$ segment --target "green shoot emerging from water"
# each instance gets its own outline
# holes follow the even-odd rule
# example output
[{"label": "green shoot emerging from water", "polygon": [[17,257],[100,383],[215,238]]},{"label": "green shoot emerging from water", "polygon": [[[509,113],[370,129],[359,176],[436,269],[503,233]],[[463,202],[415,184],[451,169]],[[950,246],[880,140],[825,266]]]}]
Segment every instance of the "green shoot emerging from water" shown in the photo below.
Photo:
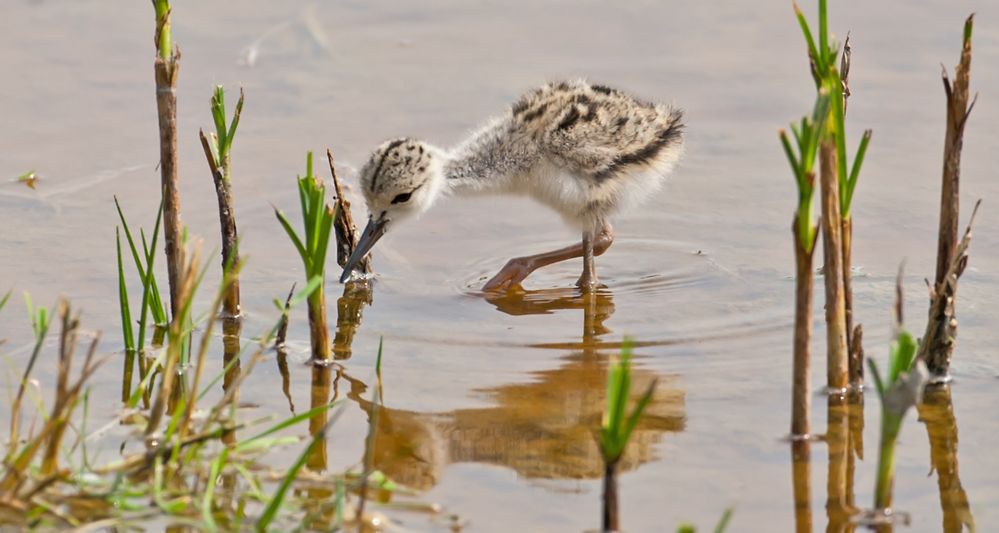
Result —
[{"label": "green shoot emerging from water", "polygon": [[[308,281],[317,278],[324,280],[326,256],[335,212],[325,201],[326,186],[313,174],[312,151],[307,154],[307,169],[305,177],[297,177],[297,182],[304,226],[304,236],[300,236],[292,227],[285,215],[279,210],[275,209],[276,216],[301,257]],[[320,282],[308,299],[308,303],[313,359],[324,360],[329,358],[328,331],[326,325],[324,282]]]},{"label": "green shoot emerging from water", "polygon": [[606,463],[618,463],[642,414],[652,398],[657,382],[653,382],[639,400],[630,414],[625,413],[631,392],[631,368],[632,346],[631,340],[625,338],[619,359],[612,363],[608,371],[607,392],[607,406],[603,419],[600,435],[600,448]]},{"label": "green shoot emerging from water", "polygon": [[875,494],[875,509],[880,510],[889,510],[892,504],[892,490],[894,478],[894,452],[896,443],[906,412],[920,402],[928,376],[925,364],[917,359],[918,341],[902,326],[901,299],[901,271],[897,285],[898,302],[896,306],[896,333],[890,347],[887,376],[882,377],[877,365],[873,359],[868,359],[870,373],[873,378],[880,401],[882,415],[880,449]]},{"label": "green shoot emerging from water", "polygon": [[607,402],[599,437],[599,444],[605,465],[603,501],[603,531],[619,531],[618,501],[616,473],[618,464],[626,448],[632,433],[644,411],[651,401],[657,382],[653,382],[644,394],[640,397],[631,413],[627,414],[626,410],[631,394],[631,366],[632,344],[629,338],[623,340],[620,357],[609,365],[606,396]]}]

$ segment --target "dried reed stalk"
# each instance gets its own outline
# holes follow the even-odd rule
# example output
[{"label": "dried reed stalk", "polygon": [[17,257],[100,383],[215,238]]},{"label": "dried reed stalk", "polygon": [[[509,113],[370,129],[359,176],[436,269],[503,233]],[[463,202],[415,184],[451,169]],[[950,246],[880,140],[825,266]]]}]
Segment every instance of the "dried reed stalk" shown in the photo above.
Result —
[{"label": "dried reed stalk", "polygon": [[[232,198],[231,181],[230,157],[226,153],[224,159],[217,163],[213,154],[210,141],[203,130],[199,130],[199,136],[213,179],[217,196],[221,234],[222,250],[222,262],[223,272],[230,270],[239,262],[238,246],[238,235]],[[239,280],[236,276],[230,283],[223,300],[223,318],[239,318],[241,314],[240,307],[240,301]]]},{"label": "dried reed stalk", "polygon": [[965,269],[969,259],[967,251],[972,237],[972,229],[981,200],[974,207],[970,220],[962,238],[955,250],[942,281],[929,287],[930,297],[929,320],[919,346],[918,358],[924,361],[931,373],[939,378],[944,378],[948,375],[958,326],[955,309],[955,303],[958,281]]},{"label": "dried reed stalk", "polygon": [[[334,229],[337,248],[337,264],[343,267],[356,246],[358,238],[356,226],[353,221],[350,204],[343,193],[340,181],[335,169],[333,156],[331,150],[327,149],[327,153],[334,189],[337,215],[334,224]],[[356,270],[366,274],[371,272],[371,254],[369,253],[359,264]]]},{"label": "dried reed stalk", "polygon": [[[947,374],[953,354],[957,323],[955,309],[957,278],[950,277],[958,255],[959,197],[960,166],[964,129],[976,101],[969,99],[970,72],[972,52],[971,41],[974,14],[965,20],[961,57],[952,83],[945,68],[942,73],[942,80],[946,96],[946,127],[941,194],[941,201],[935,281],[932,292],[930,321],[937,332],[926,362],[930,371],[939,376]],[[943,305],[937,305],[938,298]]]}]

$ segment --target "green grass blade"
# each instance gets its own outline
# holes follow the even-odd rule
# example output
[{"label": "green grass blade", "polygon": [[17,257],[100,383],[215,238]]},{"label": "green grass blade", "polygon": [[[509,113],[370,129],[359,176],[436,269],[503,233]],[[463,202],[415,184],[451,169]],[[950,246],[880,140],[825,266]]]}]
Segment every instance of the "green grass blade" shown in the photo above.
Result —
[{"label": "green grass blade", "polygon": [[848,204],[846,204],[846,194],[848,183],[847,165],[845,118],[840,78],[837,69],[832,69],[832,74],[829,90],[832,106],[833,129],[832,133],[837,157],[837,180],[841,206],[841,213],[848,211]]},{"label": "green grass blade", "polygon": [[[829,43],[826,0],[819,0],[818,4],[819,8],[818,18],[819,20],[819,46],[821,54],[827,54],[829,50]],[[827,58],[824,56],[823,61]],[[824,68],[822,71],[824,76]]]},{"label": "green grass blade", "polygon": [[786,132],[782,129],[779,133],[779,137],[786,156],[795,176],[800,194],[804,190],[805,186],[802,172],[801,171],[800,166],[795,156]]},{"label": "green grass blade", "polygon": [[281,211],[275,208],[275,214],[281,225],[291,240],[306,266],[306,270],[310,271],[311,262],[308,253],[299,237],[292,227],[287,219]]},{"label": "green grass blade", "polygon": [[237,357],[233,357],[229,362],[224,365],[222,370],[213,377],[202,389],[197,397],[197,401],[202,400],[224,377],[230,370],[240,363],[243,355],[250,345],[246,344],[241,349]]},{"label": "green grass blade", "polygon": [[240,119],[244,103],[244,93],[241,87],[240,92],[240,96],[237,102],[234,113],[233,118],[226,136],[225,149],[225,153],[229,154]]},{"label": "green grass blade", "polygon": [[209,475],[201,505],[202,518],[210,531],[217,531],[218,527],[214,519],[213,506],[214,489],[219,475],[227,462],[229,452],[229,448],[223,448],[218,457],[211,462]]},{"label": "green grass blade", "polygon": [[[341,407],[313,437],[306,448],[287,472],[274,494],[268,502],[260,518],[256,524],[256,530],[264,533],[277,515],[291,485],[294,481],[298,473],[303,467],[322,439],[325,439],[328,430],[344,411]],[[332,405],[343,403],[342,399]]]},{"label": "green grass blade", "polygon": [[[646,391],[638,401],[634,409],[626,422],[622,432],[621,439],[625,446],[630,439],[631,435],[637,424],[651,400],[655,391],[658,382],[654,380]],[[623,445],[622,450],[623,453]]]},{"label": "green grass blade", "polygon": [[235,451],[240,452],[252,445],[256,441],[267,437],[277,432],[297,424],[314,416],[330,408],[332,404],[324,404],[313,408],[303,413],[287,418],[252,437],[243,441],[235,447]]},{"label": "green grass blade", "polygon": [[[146,259],[145,278],[143,281],[143,291],[142,302],[140,310],[140,317],[138,339],[136,345],[136,349],[140,351],[144,350],[145,344],[144,340],[148,326],[147,321],[149,305],[149,300],[151,296],[151,287],[153,283],[154,274],[155,253],[163,211],[161,202],[154,228],[150,245],[147,251]],[[158,313],[153,310],[154,315]]]},{"label": "green grass blade", "polygon": [[718,523],[714,529],[714,533],[724,533],[728,526],[731,520],[734,511],[730,508],[725,510],[723,514]]},{"label": "green grass blade", "polygon": [[[152,315],[154,324],[165,327],[168,323],[166,310],[161,298],[156,278],[154,273],[150,280],[149,309]],[[143,247],[144,258],[151,256],[150,248],[146,241],[144,231],[140,229],[140,234]],[[143,273],[142,280],[146,279]]]},{"label": "green grass blade", "polygon": [[824,55],[820,55],[808,22],[804,14],[795,1],[793,5],[799,25],[805,38],[807,44],[809,56],[816,63],[816,67],[820,72],[824,70]]},{"label": "green grass blade", "polygon": [[885,389],[879,369],[876,363],[872,358],[868,358],[867,361],[870,373],[874,380],[876,389],[882,401],[884,400]]},{"label": "green grass blade", "polygon": [[143,396],[145,391],[149,389],[150,383],[156,373],[153,369],[162,366],[167,351],[164,348],[155,359],[149,367],[150,369],[139,383],[139,385],[129,398],[126,405],[130,408],[135,408],[139,401]]},{"label": "green grass blade", "polygon": [[120,315],[122,323],[122,331],[124,342],[126,352],[134,352],[135,346],[134,342],[135,340],[132,328],[127,285],[125,279],[122,257],[120,231],[116,226],[116,244],[117,260],[119,293]]},{"label": "green grass blade", "polygon": [[227,133],[225,119],[225,111],[224,90],[221,85],[216,85],[211,101],[211,111],[216,131],[216,144],[218,148],[217,161],[221,161],[225,154],[224,146],[226,146],[226,139]]},{"label": "green grass blade", "polygon": [[898,379],[901,373],[909,371],[914,360],[916,352],[918,348],[918,344],[911,334],[907,331],[901,331],[896,340],[892,342],[889,363],[888,386],[891,387]]},{"label": "green grass blade", "polygon": [[321,224],[317,239],[318,246],[314,252],[313,261],[313,270],[312,275],[317,275],[322,276],[324,273],[328,247],[334,218],[332,208],[327,206],[325,210],[321,210]]},{"label": "green grass blade", "polygon": [[859,173],[863,163],[870,140],[872,136],[872,130],[868,129],[864,133],[857,150],[848,180],[846,195],[845,211],[843,212],[844,216],[849,215],[855,188],[859,177]]},{"label": "green grass blade", "polygon": [[0,301],[0,311],[4,308],[8,301],[12,293],[12,289],[11,289],[7,291],[7,292]]}]

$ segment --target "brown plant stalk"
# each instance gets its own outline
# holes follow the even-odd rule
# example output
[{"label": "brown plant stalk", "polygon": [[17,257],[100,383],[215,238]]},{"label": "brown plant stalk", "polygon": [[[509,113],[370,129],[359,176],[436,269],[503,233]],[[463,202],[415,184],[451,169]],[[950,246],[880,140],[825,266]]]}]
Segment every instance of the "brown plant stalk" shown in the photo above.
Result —
[{"label": "brown plant stalk", "polygon": [[802,246],[802,238],[799,234],[796,214],[792,227],[794,238],[796,268],[795,313],[793,351],[792,417],[791,438],[807,438],[810,433],[811,391],[811,354],[810,345],[812,333],[813,285],[813,271],[814,241],[810,250]]},{"label": "brown plant stalk", "polygon": [[822,142],[819,152],[820,164],[820,181],[822,212],[821,222],[823,241],[825,294],[826,298],[825,311],[827,330],[827,386],[831,394],[845,391],[848,386],[848,359],[846,335],[842,250],[841,223],[836,151],[833,139],[829,138]]},{"label": "brown plant stalk", "polygon": [[170,8],[161,13],[157,13],[155,41],[157,53],[154,63],[158,120],[159,126],[160,150],[161,188],[164,212],[163,217],[165,247],[171,300],[171,315],[178,314],[180,307],[180,278],[182,266],[180,204],[179,192],[177,136],[177,98],[176,93],[180,54],[179,48],[175,47],[171,50],[162,50],[160,46],[169,45],[169,40],[160,39],[164,32],[170,33]]},{"label": "brown plant stalk", "polygon": [[[955,305],[957,286],[957,278],[950,278],[958,251],[960,166],[964,129],[975,102],[969,99],[970,71],[972,52],[971,39],[974,15],[970,15],[965,21],[961,56],[952,83],[945,68],[941,76],[946,96],[946,128],[943,163],[939,229],[935,280],[932,291],[930,320],[937,332],[934,343],[929,346],[930,353],[926,361],[929,369],[934,375],[942,376],[948,374],[953,352],[957,329]],[[936,302],[939,296],[941,306]]]}]

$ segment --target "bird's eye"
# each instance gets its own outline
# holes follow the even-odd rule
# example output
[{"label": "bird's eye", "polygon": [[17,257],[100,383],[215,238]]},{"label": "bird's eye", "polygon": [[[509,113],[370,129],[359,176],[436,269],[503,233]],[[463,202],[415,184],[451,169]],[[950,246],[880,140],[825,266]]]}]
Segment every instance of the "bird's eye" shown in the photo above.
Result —
[{"label": "bird's eye", "polygon": [[401,193],[397,195],[392,199],[391,204],[405,203],[411,199],[412,192],[404,192],[406,193]]}]

